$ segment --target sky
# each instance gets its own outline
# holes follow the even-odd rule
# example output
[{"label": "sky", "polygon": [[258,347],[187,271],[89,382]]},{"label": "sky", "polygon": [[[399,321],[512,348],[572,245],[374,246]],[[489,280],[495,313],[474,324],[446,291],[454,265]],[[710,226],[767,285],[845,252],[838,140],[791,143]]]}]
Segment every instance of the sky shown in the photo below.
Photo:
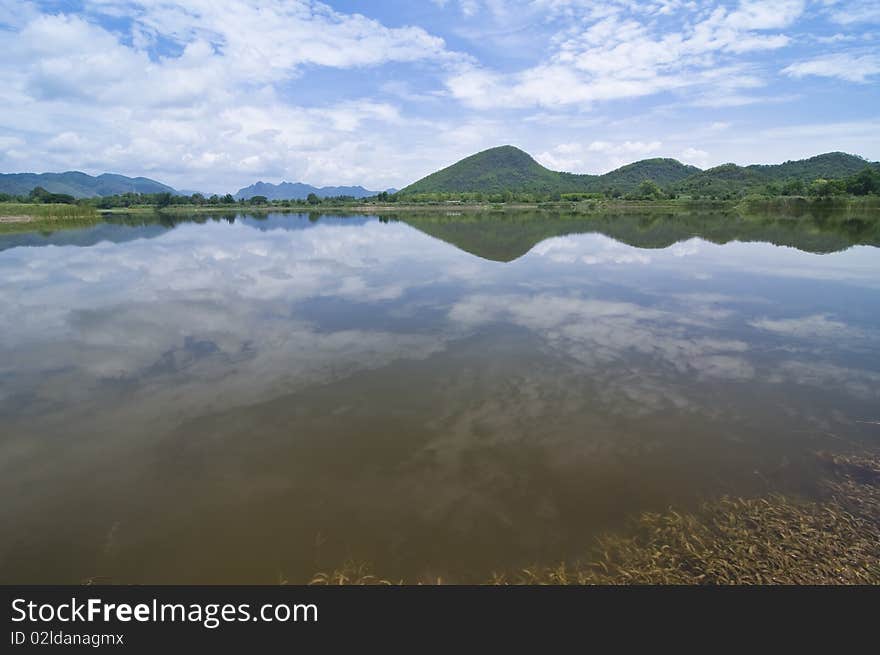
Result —
[{"label": "sky", "polygon": [[285,0],[116,0],[50,1],[0,0],[0,172],[84,171],[144,175],[181,189],[226,193],[255,182],[300,181],[320,186],[360,184],[372,190],[404,186],[473,152],[504,144],[517,145],[554,170],[602,174],[625,163],[649,157],[672,157],[703,168],[724,163],[774,163],[840,150],[880,160],[880,3],[875,0],[688,0],[386,0],[381,2]]}]

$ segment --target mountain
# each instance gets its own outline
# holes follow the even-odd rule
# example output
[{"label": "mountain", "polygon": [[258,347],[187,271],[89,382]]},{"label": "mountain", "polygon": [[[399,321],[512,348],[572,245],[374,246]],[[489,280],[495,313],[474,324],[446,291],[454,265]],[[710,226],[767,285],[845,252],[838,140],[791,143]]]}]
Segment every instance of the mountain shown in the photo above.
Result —
[{"label": "mountain", "polygon": [[810,158],[776,165],[749,165],[725,164],[705,171],[670,158],[656,158],[637,161],[602,175],[590,175],[556,172],[543,167],[527,153],[515,147],[507,145],[476,153],[448,167],[422,178],[399,192],[402,196],[426,193],[459,193],[480,192],[489,194],[506,192],[543,194],[618,191],[626,193],[636,190],[643,181],[650,180],[667,189],[681,193],[712,195],[738,194],[761,188],[770,183],[783,183],[795,180],[808,184],[818,178],[832,179],[850,176],[869,166],[880,166],[857,156],[839,152],[828,153]]},{"label": "mountain", "polygon": [[[241,189],[233,195],[238,200],[243,198],[247,199],[257,196],[264,196],[270,200],[297,200],[306,199],[311,192],[320,197],[350,196],[356,198],[363,198],[377,195],[379,192],[367,190],[361,186],[315,187],[307,184],[283,182],[278,184],[260,182]],[[394,193],[394,189],[388,191]]]},{"label": "mountain", "polygon": [[754,164],[747,166],[741,166],[731,163],[725,164],[696,173],[670,188],[680,193],[720,196],[741,194],[761,190],[769,184],[803,183],[805,186],[817,179],[840,179],[856,174],[868,167],[874,167],[880,170],[880,163],[869,161],[857,156],[840,152],[830,152],[802,160],[787,161],[781,164],[773,165]]},{"label": "mountain", "polygon": [[754,188],[767,184],[770,180],[766,175],[736,164],[728,163],[696,173],[675,185],[675,190],[680,193],[695,195],[723,196],[729,194],[735,194],[743,190]]},{"label": "mountain", "polygon": [[619,189],[623,191],[630,191],[636,189],[644,180],[651,180],[660,186],[665,187],[683,180],[701,171],[695,166],[684,164],[674,159],[666,158],[652,158],[628,164],[608,173],[594,177],[595,182],[594,191],[600,191],[606,189]]},{"label": "mountain", "polygon": [[[561,188],[570,188],[574,191],[582,190],[577,179],[565,179],[562,174],[549,170],[538,163],[527,153],[515,147],[507,145],[490,149],[470,156],[448,167],[427,176],[399,191],[402,195],[445,192],[457,193],[470,192],[497,193],[507,191],[546,193],[558,192]],[[585,176],[569,176],[573,178],[580,178]]]},{"label": "mountain", "polygon": [[600,192],[606,189],[618,189],[625,192],[633,190],[646,179],[650,179],[661,185],[667,185],[684,179],[700,170],[671,159],[649,159],[627,165],[603,175],[576,174],[552,171],[538,163],[527,153],[513,146],[507,145],[480,152],[432,174],[406,187],[399,193],[403,195],[423,193],[462,193],[467,192],[500,193],[505,191],[531,193],[559,193]]},{"label": "mountain", "polygon": [[122,175],[106,173],[95,177],[81,172],[72,171],[61,173],[26,173],[0,174],[0,193],[27,196],[37,185],[52,193],[67,194],[80,198],[107,196],[129,192],[146,193],[159,193],[163,192],[176,193],[174,189],[158,182],[144,177],[131,178]]},{"label": "mountain", "polygon": [[783,181],[791,179],[800,179],[806,182],[811,182],[818,178],[831,179],[840,178],[855,174],[873,164],[862,157],[841,152],[830,152],[802,160],[787,161],[778,165],[764,165],[756,164],[745,167],[774,181]]}]

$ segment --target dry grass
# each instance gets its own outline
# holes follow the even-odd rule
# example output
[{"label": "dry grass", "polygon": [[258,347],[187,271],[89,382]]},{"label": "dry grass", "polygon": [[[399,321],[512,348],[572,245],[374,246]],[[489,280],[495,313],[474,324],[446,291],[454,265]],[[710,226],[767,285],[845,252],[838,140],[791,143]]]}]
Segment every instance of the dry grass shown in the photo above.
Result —
[{"label": "dry grass", "polygon": [[[725,497],[705,504],[695,513],[679,513],[672,509],[662,513],[646,513],[634,520],[628,532],[603,535],[582,561],[551,566],[534,566],[519,571],[494,573],[488,577],[488,584],[803,584],[880,584],[880,458],[870,455],[832,455],[820,452],[818,456],[825,465],[829,476],[823,481],[824,497],[819,500],[796,499],[777,494],[751,499]],[[339,570],[316,575],[311,584],[393,584],[375,574],[366,565],[349,562]]]}]

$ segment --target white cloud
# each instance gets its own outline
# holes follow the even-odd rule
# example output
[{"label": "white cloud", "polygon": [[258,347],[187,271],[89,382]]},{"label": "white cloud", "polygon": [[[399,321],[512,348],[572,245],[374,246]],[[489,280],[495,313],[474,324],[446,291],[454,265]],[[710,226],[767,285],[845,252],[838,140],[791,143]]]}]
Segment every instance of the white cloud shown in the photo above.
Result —
[{"label": "white cloud", "polygon": [[688,147],[680,153],[680,160],[684,163],[694,165],[701,168],[705,168],[710,160],[709,153],[703,150],[691,147]]},{"label": "white cloud", "polygon": [[[95,173],[107,171],[149,175],[180,186],[229,191],[258,177],[266,179],[296,178],[319,184],[369,183],[380,189],[399,182],[415,153],[393,152],[378,132],[402,127],[399,107],[369,98],[351,98],[308,107],[289,101],[285,87],[308,67],[357,68],[392,62],[439,61],[457,57],[446,50],[443,40],[418,27],[389,28],[364,16],[341,14],[318,2],[194,1],[183,6],[166,1],[89,2],[83,15],[35,14],[11,31],[0,31],[0,47],[5,55],[0,64],[0,101],[5,105],[3,129],[25,137],[29,147],[3,153],[6,170],[66,170],[73,167]],[[128,42],[125,31],[112,32],[89,19],[106,13],[132,19]],[[154,46],[158,37],[179,44],[178,54],[157,54]],[[377,171],[375,156],[382,156],[389,166]]]},{"label": "white cloud", "polygon": [[[178,187],[227,192],[254,181],[298,180],[316,184],[360,184],[376,189],[402,185],[482,148],[517,142],[552,169],[599,174],[646,156],[673,156],[703,167],[725,161],[785,160],[828,150],[852,150],[877,159],[878,138],[816,132],[809,143],[783,137],[762,141],[762,157],[754,157],[754,135],[791,117],[772,105],[801,99],[803,123],[823,124],[822,103],[808,103],[814,88],[831,78],[867,83],[876,81],[878,64],[869,30],[846,29],[842,39],[839,25],[871,21],[876,2],[759,2],[588,0],[449,0],[417,10],[401,10],[385,23],[309,0],[192,0],[89,0],[63,14],[55,4],[0,1],[0,101],[4,108],[0,131],[0,170],[78,170],[149,176]],[[771,58],[795,39],[800,58],[781,72]],[[851,50],[837,55],[822,54],[819,39],[830,39]],[[451,52],[440,35],[453,37],[458,48],[473,46],[470,54]],[[704,125],[714,122],[743,128],[723,134]],[[447,19],[413,26],[428,11]],[[855,106],[848,120],[863,123],[864,107]],[[363,12],[390,15],[386,8],[371,6]]]},{"label": "white cloud", "polygon": [[825,4],[829,6],[830,15],[832,20],[843,25],[850,25],[860,23],[880,23],[880,5],[874,0],[825,0]]},{"label": "white cloud", "polygon": [[833,77],[852,82],[865,83],[872,77],[880,74],[880,56],[874,54],[860,55],[845,53],[838,53],[795,63],[784,68],[782,72],[790,76],[797,78],[808,76]]},{"label": "white cloud", "polygon": [[601,17],[590,11],[584,19],[589,26],[574,26],[560,32],[554,40],[555,52],[539,65],[514,73],[505,74],[466,64],[448,78],[447,85],[453,97],[476,108],[581,105],[614,99],[633,98],[709,85],[730,95],[736,90],[764,86],[762,79],[739,66],[719,65],[720,59],[752,52],[777,49],[788,45],[790,38],[782,33],[769,34],[765,31],[787,28],[803,13],[804,3],[800,0],[781,0],[777,2],[741,2],[734,11],[719,6],[706,17],[697,13],[694,21],[683,21],[679,30],[659,30],[652,20],[649,6],[646,16],[640,16],[638,8],[632,7],[632,15],[623,16],[622,7],[612,5]]},{"label": "white cloud", "polygon": [[552,149],[536,154],[536,160],[551,169],[572,172],[603,173],[619,167],[636,159],[641,159],[660,150],[663,144],[659,141],[629,141],[615,142],[599,140],[584,144],[575,142],[559,144]]}]

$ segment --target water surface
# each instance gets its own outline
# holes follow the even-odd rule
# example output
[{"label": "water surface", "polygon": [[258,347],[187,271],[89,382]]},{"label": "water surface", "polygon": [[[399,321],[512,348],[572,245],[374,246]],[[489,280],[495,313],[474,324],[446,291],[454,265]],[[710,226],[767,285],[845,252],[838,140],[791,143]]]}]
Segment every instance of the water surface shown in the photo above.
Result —
[{"label": "water surface", "polygon": [[57,234],[0,235],[0,582],[77,582],[89,578],[133,583],[302,581],[351,557],[372,562],[385,576],[483,580],[490,571],[577,557],[600,531],[617,529],[639,511],[693,506],[719,494],[814,493],[815,451],[878,442],[880,413],[880,253],[873,224],[738,220],[703,216],[619,216],[588,220],[554,215],[367,217],[281,214],[191,220],[130,219]]}]

